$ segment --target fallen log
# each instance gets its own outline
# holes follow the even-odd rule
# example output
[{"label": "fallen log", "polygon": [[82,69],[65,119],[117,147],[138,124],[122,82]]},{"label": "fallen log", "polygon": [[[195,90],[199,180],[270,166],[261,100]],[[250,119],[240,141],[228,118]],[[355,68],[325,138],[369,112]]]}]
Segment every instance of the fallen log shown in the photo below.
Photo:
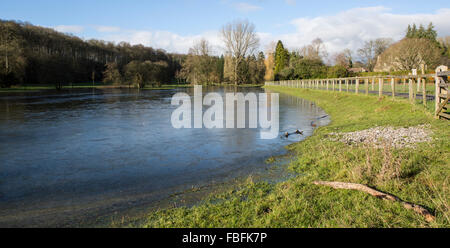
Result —
[{"label": "fallen log", "polygon": [[338,182],[316,181],[313,183],[316,185],[322,185],[331,187],[337,189],[345,189],[362,191],[378,198],[392,201],[401,203],[404,208],[412,210],[421,215],[424,216],[425,220],[429,222],[434,221],[435,217],[425,208],[419,205],[407,202],[406,202],[395,196],[376,190],[365,185],[352,183]]}]

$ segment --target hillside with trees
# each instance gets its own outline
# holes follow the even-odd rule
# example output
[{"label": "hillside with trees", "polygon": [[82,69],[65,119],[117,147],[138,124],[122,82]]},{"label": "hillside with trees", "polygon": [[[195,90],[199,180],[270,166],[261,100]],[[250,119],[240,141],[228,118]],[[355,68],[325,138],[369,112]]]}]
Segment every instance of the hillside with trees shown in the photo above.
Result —
[{"label": "hillside with trees", "polygon": [[[62,84],[83,83],[103,80],[103,73],[106,69],[106,80],[119,84],[131,80],[139,85],[140,81],[153,82],[164,82],[174,80],[176,72],[181,69],[181,62],[184,56],[168,53],[163,50],[137,45],[133,46],[124,42],[117,44],[110,42],[95,40],[85,41],[75,36],[58,32],[52,29],[32,25],[28,23],[0,20],[0,84],[3,88],[15,84],[53,84],[59,88]],[[151,72],[143,74],[135,72],[148,68]]]}]

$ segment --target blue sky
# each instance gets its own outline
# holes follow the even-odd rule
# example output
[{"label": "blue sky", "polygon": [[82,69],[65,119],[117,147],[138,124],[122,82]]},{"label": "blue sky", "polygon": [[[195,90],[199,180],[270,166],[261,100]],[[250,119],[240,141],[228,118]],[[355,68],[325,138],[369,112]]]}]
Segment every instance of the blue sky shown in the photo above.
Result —
[{"label": "blue sky", "polygon": [[218,32],[222,25],[235,19],[247,19],[255,24],[261,39],[261,49],[263,50],[273,41],[281,39],[292,49],[308,44],[311,40],[318,37],[322,39],[331,53],[346,48],[354,48],[361,45],[364,40],[380,37],[391,36],[396,39],[400,38],[407,24],[411,22],[426,23],[433,21],[441,36],[450,35],[450,4],[446,1],[435,0],[423,1],[410,0],[382,1],[361,0],[357,1],[333,1],[329,0],[313,1],[287,0],[212,0],[208,1],[188,0],[147,1],[143,0],[79,0],[75,1],[67,0],[15,0],[2,3],[0,9],[0,19],[28,21],[32,24],[55,28],[60,31],[71,33],[86,39],[92,38],[103,39],[118,42],[122,40],[135,44],[141,43],[175,52],[186,52],[193,42],[201,38],[207,38],[215,47],[219,54],[222,47]]}]

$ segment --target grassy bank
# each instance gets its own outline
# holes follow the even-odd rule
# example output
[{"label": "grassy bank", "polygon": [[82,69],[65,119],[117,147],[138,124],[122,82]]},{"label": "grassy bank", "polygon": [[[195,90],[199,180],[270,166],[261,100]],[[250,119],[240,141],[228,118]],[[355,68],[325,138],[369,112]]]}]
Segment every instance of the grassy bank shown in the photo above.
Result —
[{"label": "grassy bank", "polygon": [[[331,116],[332,124],[318,128],[313,136],[302,142],[293,144],[288,147],[293,157],[289,167],[298,176],[275,185],[262,182],[255,183],[250,180],[241,188],[213,196],[192,208],[173,208],[150,213],[140,226],[147,227],[450,227],[450,193],[448,184],[450,172],[450,140],[449,121],[435,120],[430,113],[418,105],[411,105],[405,100],[379,99],[375,96],[357,96],[353,94],[328,92],[303,89],[288,89],[277,87],[270,87],[269,89],[292,95],[313,101]],[[420,124],[429,124],[434,133],[432,143],[420,143],[414,148],[393,149],[393,148],[378,149],[360,146],[351,146],[330,139],[330,133],[356,131],[378,126],[391,126],[400,127],[415,126]],[[426,206],[436,217],[436,221],[429,223],[421,216],[397,203],[383,200],[358,191],[340,190],[311,184],[316,180],[351,182],[365,184],[397,196],[403,200]]]}]

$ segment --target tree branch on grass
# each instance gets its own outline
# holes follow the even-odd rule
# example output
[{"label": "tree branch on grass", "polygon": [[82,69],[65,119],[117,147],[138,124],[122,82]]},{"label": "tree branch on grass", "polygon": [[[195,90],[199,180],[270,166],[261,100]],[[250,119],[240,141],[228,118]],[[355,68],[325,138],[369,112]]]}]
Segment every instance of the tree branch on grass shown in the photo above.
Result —
[{"label": "tree branch on grass", "polygon": [[314,184],[317,185],[329,186],[335,189],[345,189],[362,191],[378,198],[392,201],[401,203],[404,208],[412,210],[421,215],[426,219],[426,221],[430,222],[434,221],[435,217],[425,208],[421,206],[412,203],[406,202],[395,196],[376,190],[365,185],[352,183],[338,182],[315,181]]}]

